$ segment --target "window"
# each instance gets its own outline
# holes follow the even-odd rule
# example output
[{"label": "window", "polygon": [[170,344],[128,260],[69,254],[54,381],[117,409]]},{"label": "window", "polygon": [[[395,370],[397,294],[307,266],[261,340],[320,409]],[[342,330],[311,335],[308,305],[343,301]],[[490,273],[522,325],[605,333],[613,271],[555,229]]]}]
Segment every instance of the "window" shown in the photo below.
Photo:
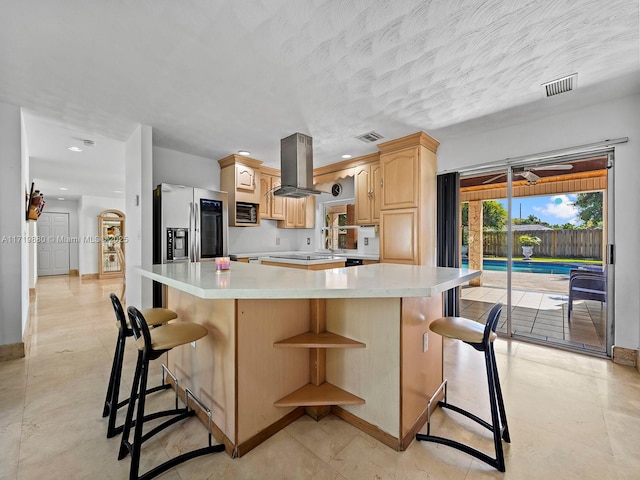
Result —
[{"label": "window", "polygon": [[349,204],[338,204],[326,202],[324,206],[323,245],[325,249],[332,250],[356,250],[357,246],[358,226],[354,225],[355,211],[355,205],[351,203]]}]

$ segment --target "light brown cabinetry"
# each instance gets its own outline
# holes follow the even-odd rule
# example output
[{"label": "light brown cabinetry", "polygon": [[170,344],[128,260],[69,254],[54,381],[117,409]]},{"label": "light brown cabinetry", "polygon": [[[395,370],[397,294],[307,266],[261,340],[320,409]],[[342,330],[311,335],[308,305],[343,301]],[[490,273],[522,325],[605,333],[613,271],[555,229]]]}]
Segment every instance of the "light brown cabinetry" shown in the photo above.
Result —
[{"label": "light brown cabinetry", "polygon": [[407,209],[385,210],[381,212],[381,218],[380,249],[383,254],[380,261],[391,263],[415,264],[418,257],[418,239],[419,235],[418,228],[419,224],[418,219],[418,208],[405,208]]},{"label": "light brown cabinetry", "polygon": [[354,178],[355,202],[355,223],[358,225],[370,225],[379,223],[380,219],[381,193],[381,166],[379,162],[361,165],[355,167]]},{"label": "light brown cabinetry", "polygon": [[[233,154],[220,160],[220,189],[228,193],[229,226],[259,226],[261,197],[260,186],[260,169],[261,161]],[[246,221],[250,214],[255,217],[255,221]],[[240,203],[242,208],[237,208]]]},{"label": "light brown cabinetry", "polygon": [[276,196],[272,193],[281,185],[280,171],[266,167],[262,167],[260,181],[260,215],[262,219],[285,220],[285,198],[280,196]]},{"label": "light brown cabinetry", "polygon": [[380,208],[383,210],[391,209],[417,207],[419,195],[419,171],[420,153],[418,147],[412,147],[380,155],[380,164],[382,180],[382,196]]},{"label": "light brown cabinetry", "polygon": [[315,224],[315,197],[308,196],[310,197],[298,198],[285,198],[285,220],[278,221],[277,228],[314,228]]},{"label": "light brown cabinetry", "polygon": [[380,261],[385,262],[435,266],[436,244],[436,208],[437,204],[436,187],[437,159],[436,153],[439,143],[422,131],[412,135],[378,145],[381,152],[380,157],[381,181],[382,185],[380,223]]}]

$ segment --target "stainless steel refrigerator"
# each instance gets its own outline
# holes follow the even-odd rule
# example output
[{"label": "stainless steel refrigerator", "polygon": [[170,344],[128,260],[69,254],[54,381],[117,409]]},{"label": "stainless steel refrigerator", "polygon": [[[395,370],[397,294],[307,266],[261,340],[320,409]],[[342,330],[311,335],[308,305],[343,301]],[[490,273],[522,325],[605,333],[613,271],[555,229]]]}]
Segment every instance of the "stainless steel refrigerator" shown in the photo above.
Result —
[{"label": "stainless steel refrigerator", "polygon": [[[227,193],[179,185],[163,184],[154,189],[153,214],[153,264],[181,262],[191,262],[212,261],[215,257],[228,256],[228,206]],[[160,287],[154,284],[154,305],[159,307],[162,303]]]}]

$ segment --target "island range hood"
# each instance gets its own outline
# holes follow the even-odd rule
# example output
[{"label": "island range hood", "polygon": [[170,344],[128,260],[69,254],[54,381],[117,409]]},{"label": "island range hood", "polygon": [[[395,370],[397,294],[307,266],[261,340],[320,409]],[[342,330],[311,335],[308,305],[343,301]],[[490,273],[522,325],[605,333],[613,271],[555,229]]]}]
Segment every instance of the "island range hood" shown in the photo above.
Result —
[{"label": "island range hood", "polygon": [[310,136],[300,133],[296,133],[281,140],[281,186],[273,192],[274,195],[287,197],[298,198],[306,197],[310,195],[316,195],[323,193],[313,188],[313,164],[312,139]]}]

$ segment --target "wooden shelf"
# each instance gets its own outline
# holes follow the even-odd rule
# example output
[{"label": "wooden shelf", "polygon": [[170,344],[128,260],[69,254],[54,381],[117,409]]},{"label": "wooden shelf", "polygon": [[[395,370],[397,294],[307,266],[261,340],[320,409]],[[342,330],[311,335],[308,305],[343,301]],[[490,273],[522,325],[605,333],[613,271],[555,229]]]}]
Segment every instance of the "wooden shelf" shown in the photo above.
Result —
[{"label": "wooden shelf", "polygon": [[320,333],[308,332],[273,343],[274,347],[287,348],[365,348],[365,344],[334,333],[325,331]]},{"label": "wooden shelf", "polygon": [[360,405],[365,404],[365,400],[350,393],[328,382],[324,382],[319,386],[308,384],[275,402],[273,406],[280,407],[307,406],[342,405]]}]

